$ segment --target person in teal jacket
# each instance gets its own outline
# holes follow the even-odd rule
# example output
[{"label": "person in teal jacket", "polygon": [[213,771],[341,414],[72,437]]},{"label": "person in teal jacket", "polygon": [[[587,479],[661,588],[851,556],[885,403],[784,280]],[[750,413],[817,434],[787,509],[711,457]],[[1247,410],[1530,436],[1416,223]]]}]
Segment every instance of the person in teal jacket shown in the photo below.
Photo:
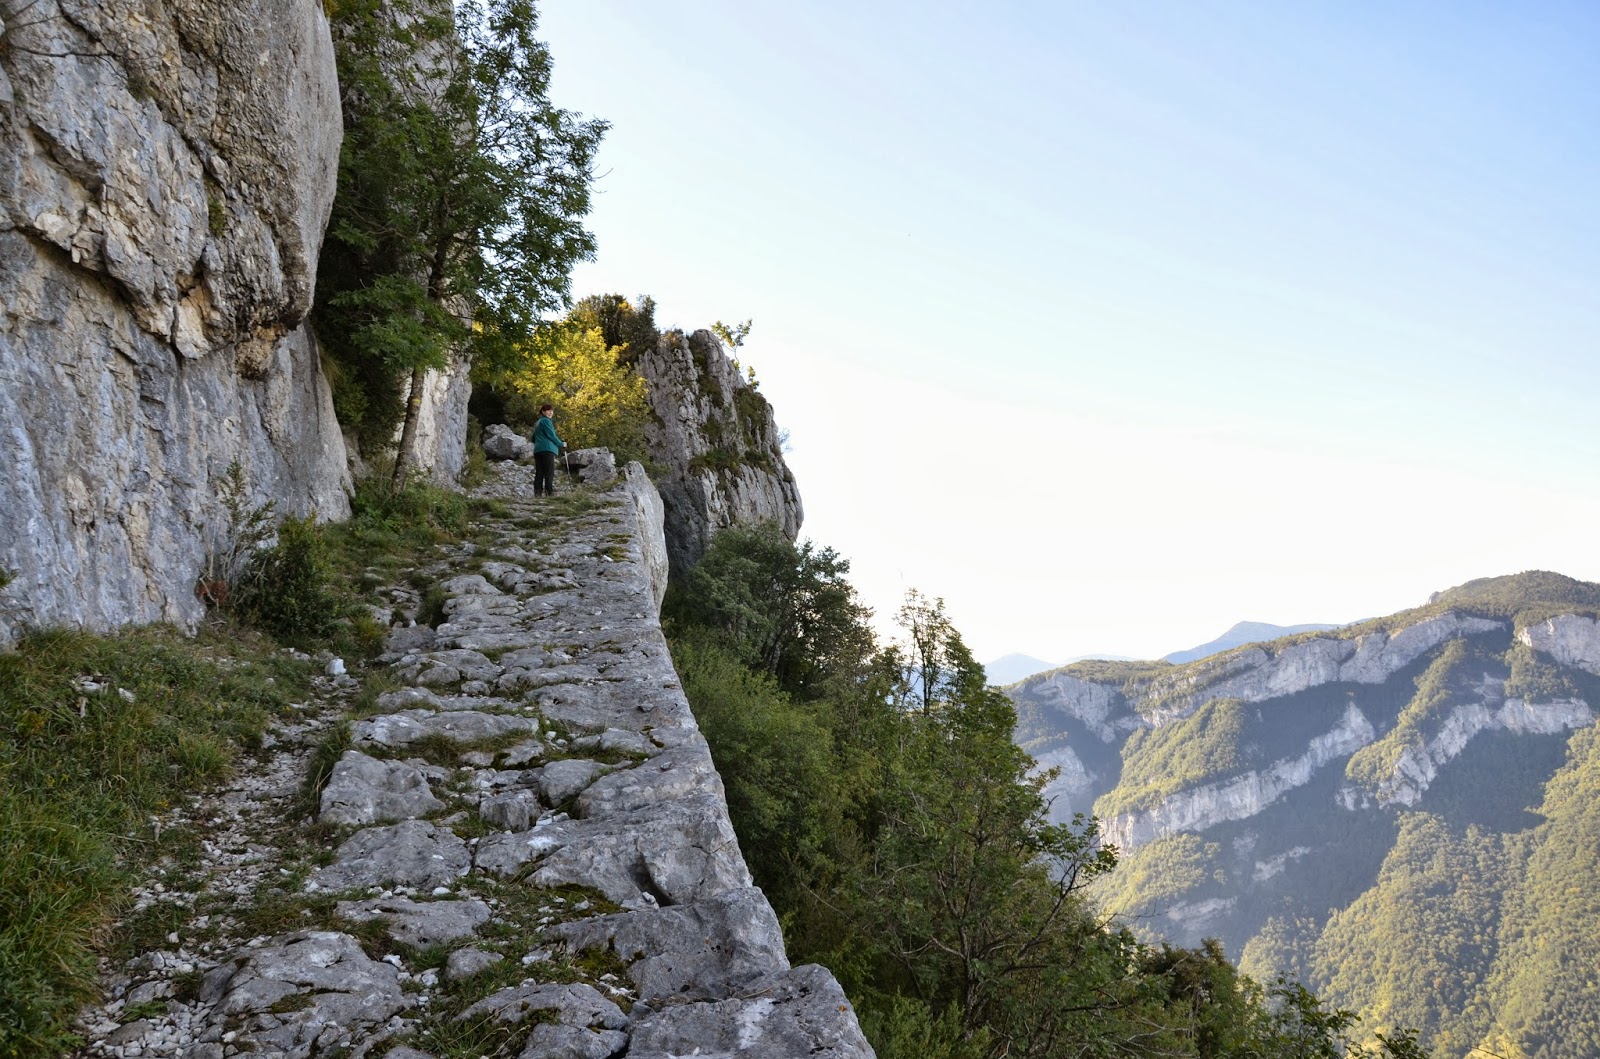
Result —
[{"label": "person in teal jacket", "polygon": [[535,469],[534,492],[535,496],[554,494],[555,457],[567,444],[557,436],[553,423],[554,410],[551,404],[543,404],[540,409],[540,415],[532,435],[534,450]]}]

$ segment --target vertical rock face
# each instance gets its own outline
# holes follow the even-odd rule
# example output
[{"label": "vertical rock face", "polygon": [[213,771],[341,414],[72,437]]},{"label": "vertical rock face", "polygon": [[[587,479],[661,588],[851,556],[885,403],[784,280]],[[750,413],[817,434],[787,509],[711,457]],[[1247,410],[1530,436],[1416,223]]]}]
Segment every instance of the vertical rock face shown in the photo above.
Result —
[{"label": "vertical rock face", "polygon": [[793,540],[798,534],[804,516],[796,482],[782,456],[782,442],[768,402],[741,376],[711,331],[699,330],[686,337],[682,332],[669,332],[639,358],[635,368],[647,383],[654,420],[646,427],[650,458],[670,470],[657,482],[665,508],[667,546],[674,571],[682,572],[698,561],[718,529],[773,521]]},{"label": "vertical rock face", "polygon": [[332,45],[320,5],[297,0],[39,0],[0,7],[0,333],[0,564],[13,580],[0,594],[0,642],[27,625],[67,624],[101,628],[132,621],[193,621],[200,609],[193,590],[210,535],[223,527],[216,484],[237,461],[256,503],[275,500],[280,511],[338,517],[347,513],[345,455],[314,343],[302,326],[314,289],[315,265],[332,198],[341,132]]},{"label": "vertical rock face", "polygon": [[454,486],[466,464],[466,449],[468,406],[471,394],[470,364],[455,360],[445,371],[428,371],[418,423],[418,444],[419,466],[439,485]]}]

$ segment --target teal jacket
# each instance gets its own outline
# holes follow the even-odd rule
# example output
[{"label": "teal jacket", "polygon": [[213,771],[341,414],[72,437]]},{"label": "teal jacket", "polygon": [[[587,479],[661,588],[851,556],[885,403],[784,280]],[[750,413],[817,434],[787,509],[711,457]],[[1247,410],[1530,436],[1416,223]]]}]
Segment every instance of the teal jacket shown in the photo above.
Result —
[{"label": "teal jacket", "polygon": [[534,429],[532,437],[535,453],[543,452],[558,453],[565,443],[561,441],[555,431],[552,419],[541,415]]}]

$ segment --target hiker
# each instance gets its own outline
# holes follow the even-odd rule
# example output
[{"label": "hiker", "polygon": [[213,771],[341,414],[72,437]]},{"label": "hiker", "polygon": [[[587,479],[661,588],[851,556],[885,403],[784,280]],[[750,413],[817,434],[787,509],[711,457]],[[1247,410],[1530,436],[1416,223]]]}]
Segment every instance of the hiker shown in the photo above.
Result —
[{"label": "hiker", "polygon": [[554,409],[549,403],[540,406],[540,414],[532,435],[535,465],[534,496],[553,495],[556,456],[567,444],[557,436],[553,423]]}]

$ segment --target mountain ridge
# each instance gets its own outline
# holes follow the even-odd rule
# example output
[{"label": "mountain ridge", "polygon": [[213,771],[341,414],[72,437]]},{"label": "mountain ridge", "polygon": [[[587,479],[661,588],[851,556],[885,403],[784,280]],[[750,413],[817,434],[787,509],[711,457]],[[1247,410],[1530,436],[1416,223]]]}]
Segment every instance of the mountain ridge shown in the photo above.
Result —
[{"label": "mountain ridge", "polygon": [[[1467,914],[1461,872],[1440,870],[1419,836],[1446,835],[1457,865],[1491,839],[1523,858],[1559,839],[1564,845],[1546,856],[1573,874],[1549,886],[1591,885],[1570,849],[1600,836],[1562,832],[1526,806],[1549,802],[1593,735],[1600,685],[1600,586],[1544,571],[1474,580],[1433,594],[1423,606],[1359,623],[1238,646],[1191,662],[1080,663],[1023,680],[1008,690],[1018,708],[1017,740],[1044,766],[1060,769],[1048,787],[1056,820],[1092,810],[1123,860],[1100,892],[1108,907],[1185,945],[1215,936],[1260,980],[1295,972],[1328,1000],[1391,1024],[1417,1025],[1426,1045],[1453,1057],[1492,1043],[1494,1027],[1469,1014],[1510,1004],[1528,1027],[1549,1026],[1559,1011],[1600,1024],[1600,1003],[1588,1005],[1559,979],[1516,972],[1494,954],[1573,948],[1565,932],[1600,934],[1600,910],[1565,925],[1544,918],[1515,885],[1503,887],[1492,914]],[[1426,926],[1441,916],[1508,925],[1503,939],[1485,927],[1444,955]],[[1529,1036],[1498,1052],[1578,1059],[1595,1050],[1529,1047]],[[1456,990],[1417,986],[1459,973],[1469,985]],[[1600,794],[1600,761],[1582,774]],[[1423,901],[1408,917],[1392,912],[1397,903]],[[1563,818],[1593,819],[1570,807]]]},{"label": "mountain ridge", "polygon": [[1216,638],[1201,645],[1162,656],[1162,660],[1176,664],[1197,660],[1222,651],[1252,643],[1267,641],[1306,632],[1326,631],[1339,627],[1334,624],[1312,623],[1283,626],[1262,622],[1240,621]]}]

